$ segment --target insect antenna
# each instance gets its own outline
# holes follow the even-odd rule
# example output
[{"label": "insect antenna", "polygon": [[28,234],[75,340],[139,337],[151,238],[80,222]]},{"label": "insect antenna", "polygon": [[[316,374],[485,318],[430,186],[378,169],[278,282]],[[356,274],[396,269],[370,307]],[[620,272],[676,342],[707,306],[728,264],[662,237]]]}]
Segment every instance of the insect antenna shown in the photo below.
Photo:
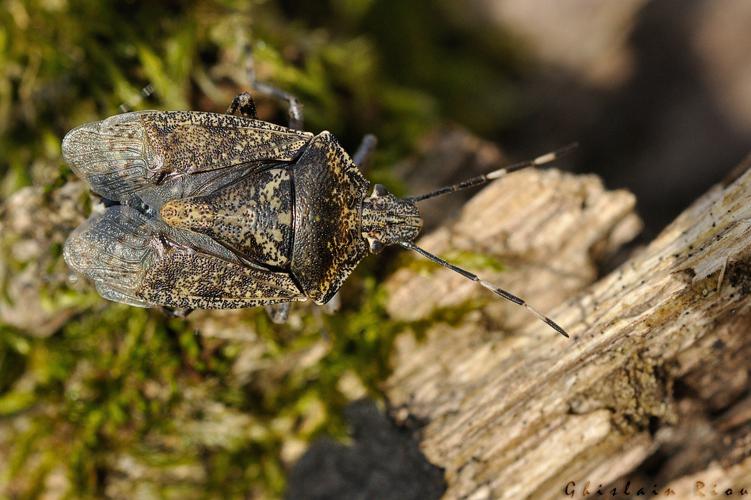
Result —
[{"label": "insect antenna", "polygon": [[526,301],[497,286],[483,279],[472,273],[450,263],[432,254],[410,242],[398,242],[402,247],[416,252],[426,258],[467,278],[480,284],[497,295],[518,305],[524,307],[557,332],[565,337],[569,337],[565,330],[552,320],[527,303]]},{"label": "insect antenna", "polygon": [[578,147],[578,143],[573,143],[558,149],[550,152],[533,159],[515,163],[489,173],[474,177],[453,185],[446,186],[425,194],[405,198],[413,202],[418,202],[442,195],[481,185],[504,176],[509,173],[530,167],[540,166],[554,161],[569,153]]}]

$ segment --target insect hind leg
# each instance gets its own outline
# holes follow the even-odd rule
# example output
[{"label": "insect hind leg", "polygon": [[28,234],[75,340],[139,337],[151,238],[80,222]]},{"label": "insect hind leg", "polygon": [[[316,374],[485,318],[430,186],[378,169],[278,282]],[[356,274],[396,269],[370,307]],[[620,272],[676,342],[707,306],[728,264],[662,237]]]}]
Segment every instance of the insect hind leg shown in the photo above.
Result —
[{"label": "insect hind leg", "polygon": [[252,88],[261,94],[287,103],[288,107],[289,121],[289,128],[296,130],[303,130],[304,121],[303,114],[303,107],[301,102],[297,97],[292,94],[271,85],[257,81],[256,76],[254,60],[251,47],[247,47],[248,55],[247,72],[250,84]]}]

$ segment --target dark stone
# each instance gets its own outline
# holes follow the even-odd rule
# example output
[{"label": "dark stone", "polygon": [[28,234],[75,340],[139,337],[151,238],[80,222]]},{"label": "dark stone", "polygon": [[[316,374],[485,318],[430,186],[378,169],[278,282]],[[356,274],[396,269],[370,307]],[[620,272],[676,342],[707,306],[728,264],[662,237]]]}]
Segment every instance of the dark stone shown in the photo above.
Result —
[{"label": "dark stone", "polygon": [[415,499],[426,500],[440,498],[446,489],[442,470],[428,462],[421,452],[411,431],[397,426],[369,400],[361,400],[350,405],[345,411],[345,416],[351,427],[353,442],[351,447],[324,437],[314,442],[293,468],[290,474],[285,498],[292,500],[315,499],[397,499],[402,500]]}]

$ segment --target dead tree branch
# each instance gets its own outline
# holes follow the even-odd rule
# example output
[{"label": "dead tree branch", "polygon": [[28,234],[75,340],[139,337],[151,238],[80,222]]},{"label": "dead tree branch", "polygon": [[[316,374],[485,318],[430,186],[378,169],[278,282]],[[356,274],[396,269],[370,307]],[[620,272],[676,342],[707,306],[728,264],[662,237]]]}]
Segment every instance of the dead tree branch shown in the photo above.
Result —
[{"label": "dead tree branch", "polygon": [[[402,334],[394,362],[396,370],[385,388],[398,416],[413,415],[426,424],[421,433],[421,446],[429,461],[445,469],[448,498],[560,498],[567,482],[607,485],[631,473],[662,445],[683,450],[663,465],[662,486],[693,486],[692,477],[704,469],[732,483],[751,474],[750,411],[732,405],[748,390],[748,360],[751,349],[749,298],[751,281],[751,173],[747,172],[728,185],[715,187],[683,213],[651,243],[610,274],[595,282],[597,261],[633,237],[640,228],[630,193],[605,191],[596,177],[528,170],[492,184],[467,204],[458,221],[425,237],[419,244],[439,254],[455,248],[492,253],[508,266],[500,273],[475,269],[547,312],[573,335],[571,340],[563,339],[519,308],[490,298],[482,288],[440,269],[426,277],[404,268],[392,278],[390,312],[397,317],[414,319],[428,316],[434,308],[457,305],[474,298],[488,298],[488,306],[469,314],[457,329],[437,324],[422,341]],[[706,443],[721,443],[711,448],[692,446],[703,441],[689,422],[703,422]]]}]

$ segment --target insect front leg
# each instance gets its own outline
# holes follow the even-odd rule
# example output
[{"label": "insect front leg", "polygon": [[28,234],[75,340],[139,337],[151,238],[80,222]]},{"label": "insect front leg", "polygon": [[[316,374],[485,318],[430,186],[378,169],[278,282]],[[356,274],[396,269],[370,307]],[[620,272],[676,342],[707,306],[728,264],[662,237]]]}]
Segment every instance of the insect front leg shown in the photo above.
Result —
[{"label": "insect front leg", "polygon": [[322,306],[323,311],[328,314],[334,314],[340,310],[341,306],[341,298],[340,291],[337,291],[331,299],[327,303]]},{"label": "insect front leg", "polygon": [[273,323],[277,324],[281,324],[286,322],[289,315],[290,305],[289,301],[284,303],[265,305],[264,307],[270,318]]},{"label": "insect front leg", "polygon": [[303,108],[302,104],[298,98],[292,94],[271,85],[257,81],[256,76],[252,49],[248,48],[249,54],[248,58],[247,71],[251,87],[260,93],[267,96],[281,101],[285,101],[288,105],[289,121],[289,128],[296,130],[303,130],[304,121],[303,116]]},{"label": "insect front leg", "polygon": [[367,167],[367,165],[371,158],[377,144],[377,139],[375,135],[371,134],[366,134],[361,141],[361,142],[354,154],[352,158],[355,164],[362,170]]},{"label": "insect front leg", "polygon": [[264,83],[254,81],[252,84],[253,88],[257,90],[260,93],[276,99],[286,101],[288,104],[289,122],[289,128],[296,130],[303,130],[304,121],[303,116],[302,104],[297,97],[280,89]]},{"label": "insect front leg", "polygon": [[230,114],[235,114],[239,111],[240,116],[256,119],[257,117],[255,102],[250,94],[246,92],[242,92],[235,97],[225,113]]}]

